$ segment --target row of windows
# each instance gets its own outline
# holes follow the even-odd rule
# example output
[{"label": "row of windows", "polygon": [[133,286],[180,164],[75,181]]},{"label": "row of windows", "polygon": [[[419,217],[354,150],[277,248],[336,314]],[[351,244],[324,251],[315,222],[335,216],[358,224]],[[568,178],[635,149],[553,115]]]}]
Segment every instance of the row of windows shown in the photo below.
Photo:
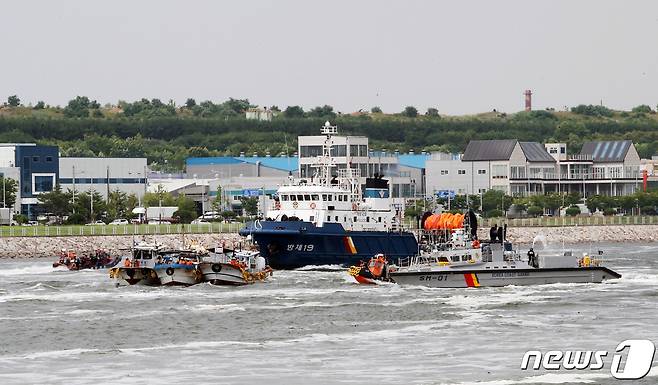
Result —
[{"label": "row of windows", "polygon": [[[457,169],[458,175],[464,175],[466,174],[466,170],[464,169]],[[478,169],[478,174],[483,175],[481,174],[486,174],[486,169],[480,169],[479,171]],[[441,175],[447,175],[449,174],[449,170],[441,170]]]},{"label": "row of windows", "polygon": [[[323,155],[323,145],[310,145],[308,146],[300,146],[300,157],[304,158],[307,157],[315,157]],[[350,145],[349,152],[349,156],[356,157],[366,157],[369,155],[367,145]],[[338,157],[343,157],[347,156],[347,145],[334,145],[331,149],[331,155]]]},{"label": "row of windows", "polygon": [[109,178],[109,183],[107,178],[75,178],[75,183],[72,178],[60,178],[60,184],[74,184],[72,183],[81,184],[108,184],[106,183],[115,184],[146,184],[146,178]]},{"label": "row of windows", "polygon": [[[32,156],[31,158],[32,162],[40,162],[40,156]],[[50,163],[53,161],[53,157],[51,156],[46,156],[45,158],[45,162]],[[24,157],[24,161],[25,160],[29,159],[29,157]]]},{"label": "row of windows", "polygon": [[[353,222],[357,222],[358,220],[357,216],[353,217]],[[327,222],[331,222],[331,216],[327,216]],[[382,222],[382,218],[380,217],[379,216],[377,222],[381,223]],[[337,222],[339,221],[339,217],[337,216],[335,216],[335,222]],[[370,217],[366,217],[366,222],[370,223]],[[344,216],[343,218],[343,222],[347,222],[347,217]],[[311,217],[311,221],[313,221],[313,217]]]},{"label": "row of windows", "polygon": [[[281,201],[319,201],[319,194],[289,194],[291,195],[285,194],[280,196]],[[322,201],[332,201],[334,200],[342,202],[349,202],[348,194],[322,194]]]}]

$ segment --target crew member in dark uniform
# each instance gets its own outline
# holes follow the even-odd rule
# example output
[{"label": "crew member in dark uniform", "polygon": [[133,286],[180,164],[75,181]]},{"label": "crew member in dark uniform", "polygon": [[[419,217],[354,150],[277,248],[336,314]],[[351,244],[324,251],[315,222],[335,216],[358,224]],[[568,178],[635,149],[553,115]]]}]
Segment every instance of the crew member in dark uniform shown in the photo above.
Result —
[{"label": "crew member in dark uniform", "polygon": [[496,243],[497,235],[498,233],[497,228],[497,224],[493,224],[495,225],[490,229],[490,242],[492,243]]},{"label": "crew member in dark uniform", "polygon": [[531,247],[527,254],[528,258],[528,264],[531,266],[536,267],[536,256],[534,251],[532,247]]},{"label": "crew member in dark uniform", "polygon": [[497,230],[497,237],[500,244],[501,242],[501,245],[504,241],[503,226],[499,226]]}]

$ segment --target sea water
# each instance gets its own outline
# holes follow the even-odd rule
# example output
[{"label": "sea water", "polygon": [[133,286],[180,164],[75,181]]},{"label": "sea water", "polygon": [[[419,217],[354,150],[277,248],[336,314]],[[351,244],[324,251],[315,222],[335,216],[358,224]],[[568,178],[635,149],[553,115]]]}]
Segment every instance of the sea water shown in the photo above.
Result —
[{"label": "sea water", "polygon": [[[202,284],[191,287],[115,287],[105,270],[65,271],[52,269],[50,260],[0,260],[0,384],[102,384],[106,383],[273,384],[491,384],[618,383],[610,375],[609,364],[601,371],[521,371],[520,363],[527,350],[606,350],[613,353],[618,343],[626,339],[649,339],[658,344],[658,244],[608,244],[595,246],[604,250],[605,264],[623,275],[622,279],[599,284],[560,284],[524,287],[453,289],[432,289],[421,287],[403,287],[393,284],[366,286],[356,284],[344,269],[277,271],[267,283],[238,287],[225,287]],[[658,383],[658,373],[655,369],[639,383]],[[576,245],[573,251],[587,251],[590,245]]]}]

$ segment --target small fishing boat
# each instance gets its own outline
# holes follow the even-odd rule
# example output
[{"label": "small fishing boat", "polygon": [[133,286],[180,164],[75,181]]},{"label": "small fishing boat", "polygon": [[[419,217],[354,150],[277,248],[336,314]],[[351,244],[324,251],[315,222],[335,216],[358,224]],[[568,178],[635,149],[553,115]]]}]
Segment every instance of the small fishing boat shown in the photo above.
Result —
[{"label": "small fishing boat", "polygon": [[81,256],[78,256],[76,252],[72,250],[62,249],[58,254],[58,260],[53,263],[53,268],[58,268],[70,270],[96,269],[113,267],[115,265],[119,262],[120,258],[113,258],[106,252],[102,250],[96,250],[91,253],[85,253]]},{"label": "small fishing boat", "polygon": [[391,282],[389,273],[397,269],[396,265],[389,265],[386,257],[382,254],[377,254],[367,262],[361,261],[360,265],[351,266],[348,271],[348,274],[354,278],[359,284],[376,284],[382,282]]},{"label": "small fishing boat", "polygon": [[257,282],[263,282],[268,276],[272,274],[272,269],[266,265],[265,260],[257,251],[235,250],[223,249],[221,253],[212,253],[203,259],[199,266],[204,281],[216,285],[245,285]]},{"label": "small fishing boat", "polygon": [[161,285],[172,286],[190,286],[199,283],[203,281],[203,275],[199,269],[200,255],[197,251],[189,250],[180,250],[176,251],[170,251],[159,256],[154,267],[154,270],[158,277]]},{"label": "small fishing boat", "polygon": [[134,245],[131,250],[131,254],[125,257],[114,267],[109,272],[110,278],[115,280],[117,285],[133,285],[137,284],[151,286],[157,286],[161,284],[157,274],[154,269],[156,261],[160,254],[165,249],[162,244],[154,243],[141,242]]}]

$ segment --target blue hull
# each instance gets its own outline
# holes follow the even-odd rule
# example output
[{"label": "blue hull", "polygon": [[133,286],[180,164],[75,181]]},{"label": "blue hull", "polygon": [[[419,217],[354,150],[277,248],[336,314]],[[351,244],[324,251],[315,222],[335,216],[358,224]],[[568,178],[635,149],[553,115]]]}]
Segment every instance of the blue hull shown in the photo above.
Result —
[{"label": "blue hull", "polygon": [[268,264],[274,269],[293,269],[310,265],[340,265],[347,266],[355,264],[362,260],[366,261],[376,254],[381,253],[387,256],[390,260],[395,261],[399,258],[414,256],[418,251],[418,244],[413,234],[408,232],[362,231],[345,231],[341,224],[331,223],[326,224],[322,227],[317,227],[309,222],[292,221],[288,222],[261,221],[255,224],[250,222],[245,229],[240,230],[240,234],[244,236],[250,235],[259,247],[261,255],[266,258]]}]

